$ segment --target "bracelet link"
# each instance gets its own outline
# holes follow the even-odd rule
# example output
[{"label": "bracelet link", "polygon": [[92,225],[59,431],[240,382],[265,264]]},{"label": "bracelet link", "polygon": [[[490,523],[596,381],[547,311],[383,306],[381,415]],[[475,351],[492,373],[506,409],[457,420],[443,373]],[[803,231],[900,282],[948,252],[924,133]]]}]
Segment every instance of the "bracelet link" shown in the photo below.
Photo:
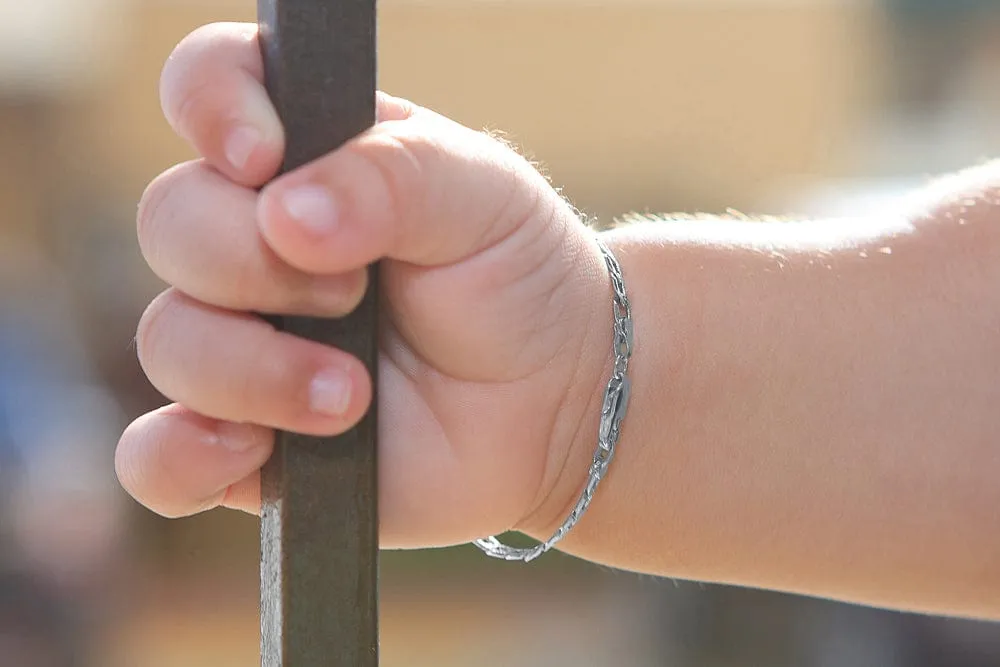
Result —
[{"label": "bracelet link", "polygon": [[615,336],[616,334],[616,353],[621,357],[628,359],[632,356],[634,341],[634,327],[632,318],[629,316],[623,319],[620,325],[616,325]]},{"label": "bracelet link", "polygon": [[617,440],[617,434],[615,430],[622,420],[627,409],[630,392],[630,382],[628,378],[616,374],[612,379],[606,392],[599,429],[599,448],[606,450],[611,450]]}]

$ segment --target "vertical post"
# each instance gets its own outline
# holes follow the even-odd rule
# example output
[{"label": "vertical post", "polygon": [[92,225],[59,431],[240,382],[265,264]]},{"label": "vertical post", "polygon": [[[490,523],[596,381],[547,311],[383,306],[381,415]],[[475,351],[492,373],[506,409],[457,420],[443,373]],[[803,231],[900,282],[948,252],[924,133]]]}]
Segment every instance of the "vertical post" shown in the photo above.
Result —
[{"label": "vertical post", "polygon": [[[263,667],[373,667],[378,664],[377,592],[378,569],[376,463],[376,411],[374,407],[357,427],[343,435],[326,439],[279,432],[274,454],[263,470],[261,533],[261,658]],[[330,152],[375,124],[376,26],[375,0],[257,0],[267,88],[286,129],[287,143],[284,170],[291,170]],[[377,336],[378,270],[371,266],[369,291],[357,311],[340,320],[288,317],[276,319],[285,331],[334,346],[360,357],[377,381]]]}]

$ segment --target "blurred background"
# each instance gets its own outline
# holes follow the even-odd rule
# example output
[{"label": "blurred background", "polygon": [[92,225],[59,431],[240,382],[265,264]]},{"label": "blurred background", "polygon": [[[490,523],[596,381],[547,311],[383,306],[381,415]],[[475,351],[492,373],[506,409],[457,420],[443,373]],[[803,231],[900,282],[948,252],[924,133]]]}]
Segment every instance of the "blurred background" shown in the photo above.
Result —
[{"label": "blurred background", "polygon": [[[158,110],[157,83],[161,65],[177,41],[203,22],[255,19],[251,0],[0,0],[0,665],[7,667],[232,667],[258,664],[257,520],[223,511],[183,521],[161,521],[125,498],[113,476],[112,453],[119,433],[133,417],[164,402],[140,375],[131,338],[144,305],[161,287],[143,265],[134,238],[134,211],[143,187],[154,175],[191,154],[169,131]],[[583,210],[607,219],[631,211],[694,211],[821,215],[877,205],[935,174],[1000,155],[1000,0],[381,0],[381,86],[474,126],[504,130],[545,168]],[[382,663],[388,666],[587,666],[962,667],[1000,665],[1000,625],[919,617],[789,596],[614,573],[556,554],[529,568],[497,564],[463,548],[436,552],[384,555],[382,580]]]}]

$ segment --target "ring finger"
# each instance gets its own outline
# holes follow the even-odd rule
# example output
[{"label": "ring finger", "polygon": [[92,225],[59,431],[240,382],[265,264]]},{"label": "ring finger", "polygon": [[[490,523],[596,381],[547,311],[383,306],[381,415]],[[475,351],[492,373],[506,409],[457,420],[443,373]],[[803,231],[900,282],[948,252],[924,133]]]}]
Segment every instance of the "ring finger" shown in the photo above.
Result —
[{"label": "ring finger", "polygon": [[361,361],[345,352],[278,331],[257,317],[218,309],[194,300],[173,288],[156,298],[141,318],[136,338],[140,363],[153,385],[168,398],[200,414],[222,420],[254,424],[306,434],[327,435],[342,433],[355,425],[365,414],[372,398],[371,379]]}]

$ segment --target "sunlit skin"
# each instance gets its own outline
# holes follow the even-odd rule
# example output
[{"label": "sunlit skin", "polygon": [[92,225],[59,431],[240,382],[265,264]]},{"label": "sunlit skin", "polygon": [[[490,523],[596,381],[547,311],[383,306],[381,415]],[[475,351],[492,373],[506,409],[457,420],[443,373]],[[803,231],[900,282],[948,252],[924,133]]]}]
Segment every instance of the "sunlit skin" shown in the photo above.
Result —
[{"label": "sunlit skin", "polygon": [[[513,529],[544,539],[560,523],[581,490],[595,443],[600,405],[612,358],[610,281],[593,233],[533,166],[506,145],[407,101],[380,94],[378,125],[340,150],[274,181],[283,150],[282,129],[263,89],[255,25],[221,24],[199,29],[179,46],[164,68],[161,94],[165,118],[201,157],[164,173],[144,193],[137,218],[140,244],[151,269],[171,286],[150,305],[137,328],[138,356],[151,382],[174,403],[137,419],[123,434],[115,461],[122,484],[141,503],[166,517],[186,516],[221,506],[256,513],[259,509],[259,470],[273,446],[273,429],[335,435],[362,418],[371,401],[371,380],[357,359],[274,330],[250,312],[338,315],[351,311],[365,290],[363,266],[382,257],[388,323],[381,349],[379,410],[381,543],[386,549],[446,546]],[[846,221],[639,220],[602,235],[622,264],[637,324],[632,399],[616,459],[589,512],[560,547],[587,560],[647,573],[764,588],[931,613],[1000,618],[1000,205],[1000,167],[986,165],[937,183],[893,213]]]}]

